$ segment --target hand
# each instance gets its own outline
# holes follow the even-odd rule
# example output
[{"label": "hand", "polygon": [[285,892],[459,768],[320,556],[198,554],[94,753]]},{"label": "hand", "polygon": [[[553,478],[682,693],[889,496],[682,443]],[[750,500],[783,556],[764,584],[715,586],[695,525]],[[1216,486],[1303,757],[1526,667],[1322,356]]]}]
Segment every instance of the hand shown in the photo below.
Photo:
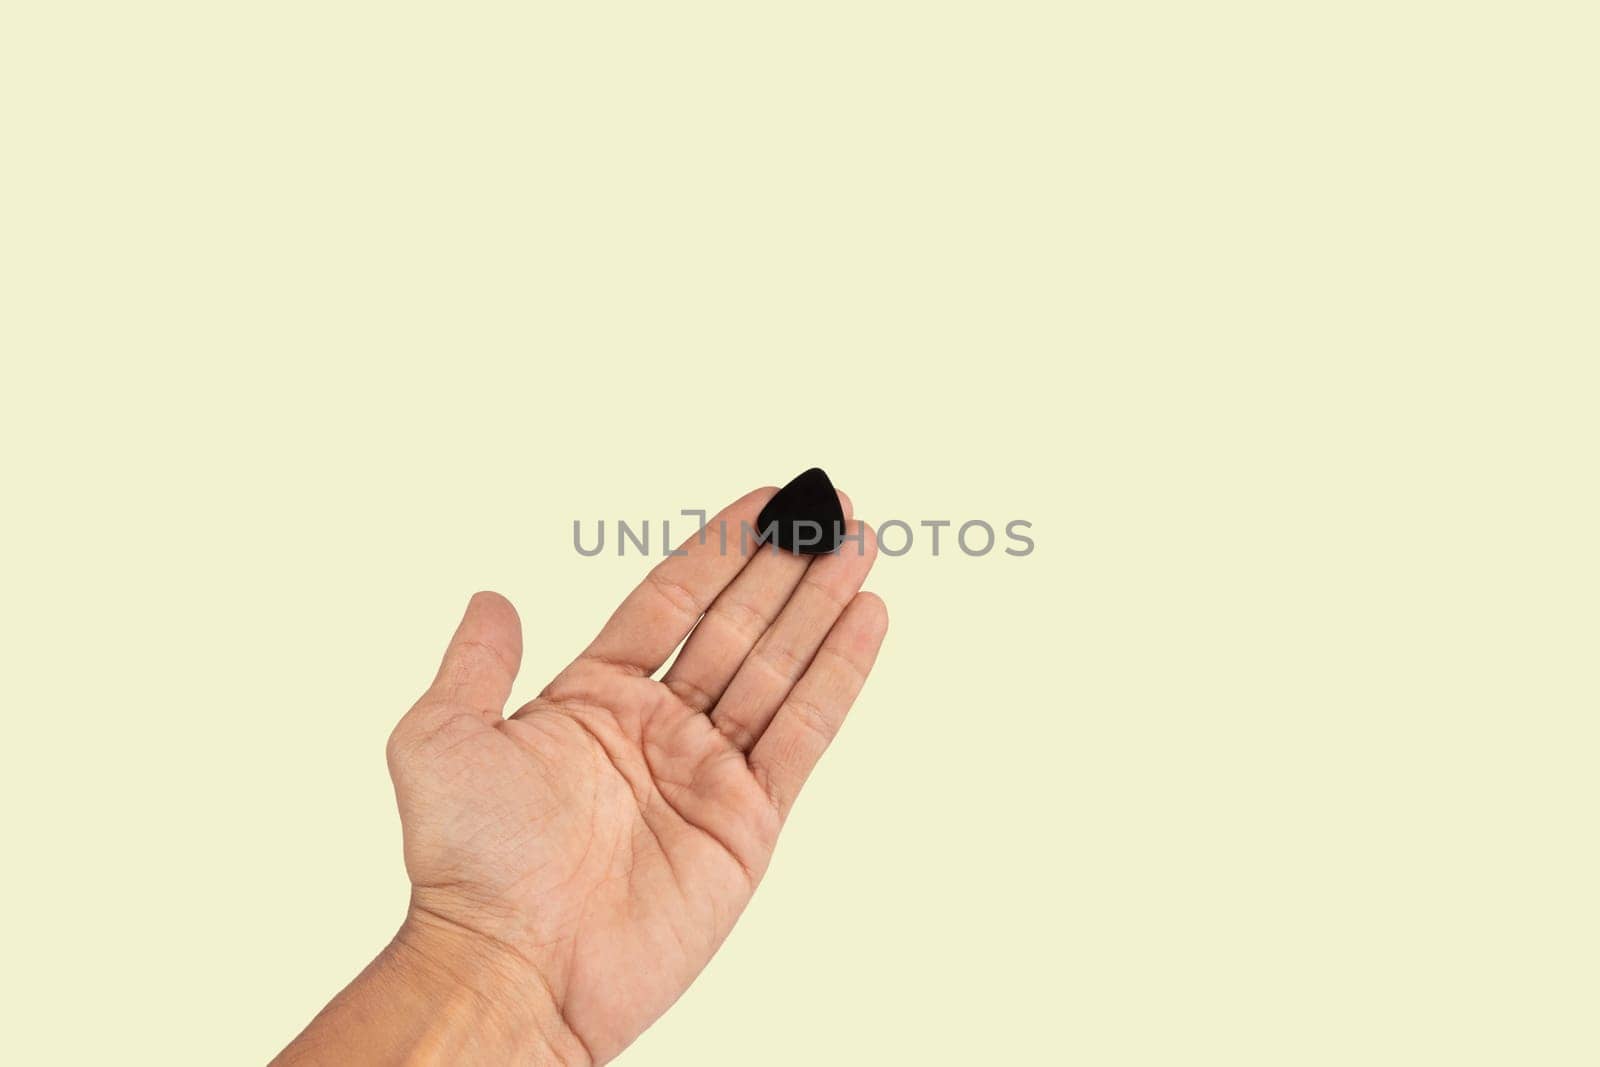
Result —
[{"label": "hand", "polygon": [[[773,489],[763,489],[734,502],[681,547],[687,554],[667,558],[630,594],[588,648],[531,702],[503,718],[521,656],[520,623],[510,603],[493,593],[473,597],[431,687],[395,728],[387,749],[404,831],[405,862],[413,887],[410,913],[390,953],[412,958],[407,974],[439,964],[496,1011],[508,1030],[523,1016],[548,1057],[599,1063],[614,1057],[678,997],[719,947],[760,882],[795,796],[838,728],[870,670],[888,624],[880,599],[858,591],[876,555],[875,535],[860,523],[861,538],[815,560],[740,542],[741,521],[750,526]],[[652,678],[687,635],[684,651],[660,680]],[[723,552],[718,523],[730,532]]]}]

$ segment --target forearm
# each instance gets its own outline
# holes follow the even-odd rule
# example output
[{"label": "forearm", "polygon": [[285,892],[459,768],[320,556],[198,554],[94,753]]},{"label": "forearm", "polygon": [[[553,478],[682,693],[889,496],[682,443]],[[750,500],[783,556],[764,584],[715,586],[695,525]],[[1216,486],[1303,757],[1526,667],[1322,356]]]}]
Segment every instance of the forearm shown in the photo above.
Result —
[{"label": "forearm", "polygon": [[564,1022],[540,980],[528,973],[527,965],[438,920],[416,913],[410,915],[392,943],[313,1020],[273,1063],[282,1067],[309,1064],[372,1065],[476,1064],[589,1065],[592,1059]]}]

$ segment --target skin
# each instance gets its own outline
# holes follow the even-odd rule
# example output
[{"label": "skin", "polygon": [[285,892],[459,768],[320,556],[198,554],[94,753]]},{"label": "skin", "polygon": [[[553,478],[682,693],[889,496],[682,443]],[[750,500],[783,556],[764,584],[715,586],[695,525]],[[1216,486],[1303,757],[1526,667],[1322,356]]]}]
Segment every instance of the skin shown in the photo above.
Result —
[{"label": "skin", "polygon": [[[724,940],[760,882],[799,790],[843,721],[873,664],[888,624],[883,602],[859,589],[876,555],[876,538],[866,526],[837,553],[813,560],[738,542],[741,521],[751,526],[773,488],[748,493],[709,521],[704,544],[694,535],[652,570],[586,649],[531,702],[504,715],[522,653],[519,618],[509,602],[493,592],[473,596],[430,688],[394,729],[388,745],[412,890],[409,912],[393,942],[274,1062],[283,1064],[454,1063],[599,1064],[615,1057],[678,998]],[[680,643],[684,648],[669,671],[655,677]],[[720,545],[719,522],[729,531],[727,551]]]}]

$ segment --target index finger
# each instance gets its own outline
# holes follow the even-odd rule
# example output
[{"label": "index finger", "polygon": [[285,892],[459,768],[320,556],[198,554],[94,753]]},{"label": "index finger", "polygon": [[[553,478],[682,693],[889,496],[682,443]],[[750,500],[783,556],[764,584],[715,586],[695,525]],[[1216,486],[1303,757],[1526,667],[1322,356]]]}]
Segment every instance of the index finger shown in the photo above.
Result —
[{"label": "index finger", "polygon": [[679,545],[678,552],[655,566],[619,606],[597,636],[579,657],[610,664],[640,675],[651,675],[662,666],[719,594],[735,578],[755,552],[764,550],[755,537],[756,520],[762,508],[777,490],[770,486],[747,493],[711,518],[704,527]]}]

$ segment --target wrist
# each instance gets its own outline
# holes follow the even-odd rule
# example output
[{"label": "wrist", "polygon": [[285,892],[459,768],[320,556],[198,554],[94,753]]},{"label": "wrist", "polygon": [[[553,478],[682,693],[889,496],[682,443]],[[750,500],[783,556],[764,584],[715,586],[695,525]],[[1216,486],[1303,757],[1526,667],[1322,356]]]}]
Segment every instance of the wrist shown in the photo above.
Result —
[{"label": "wrist", "polygon": [[567,1026],[549,986],[530,963],[503,945],[415,905],[392,941],[274,1061],[275,1067],[302,1064],[378,1065],[426,1065],[515,1064],[560,1067],[592,1067],[593,1061],[581,1039]]},{"label": "wrist", "polygon": [[428,1033],[408,1062],[429,1063],[483,1062],[590,1066],[593,1061],[581,1040],[569,1029],[547,981],[528,960],[493,939],[413,904],[402,926],[379,960],[397,982],[412,992],[410,998],[425,1012]]}]

